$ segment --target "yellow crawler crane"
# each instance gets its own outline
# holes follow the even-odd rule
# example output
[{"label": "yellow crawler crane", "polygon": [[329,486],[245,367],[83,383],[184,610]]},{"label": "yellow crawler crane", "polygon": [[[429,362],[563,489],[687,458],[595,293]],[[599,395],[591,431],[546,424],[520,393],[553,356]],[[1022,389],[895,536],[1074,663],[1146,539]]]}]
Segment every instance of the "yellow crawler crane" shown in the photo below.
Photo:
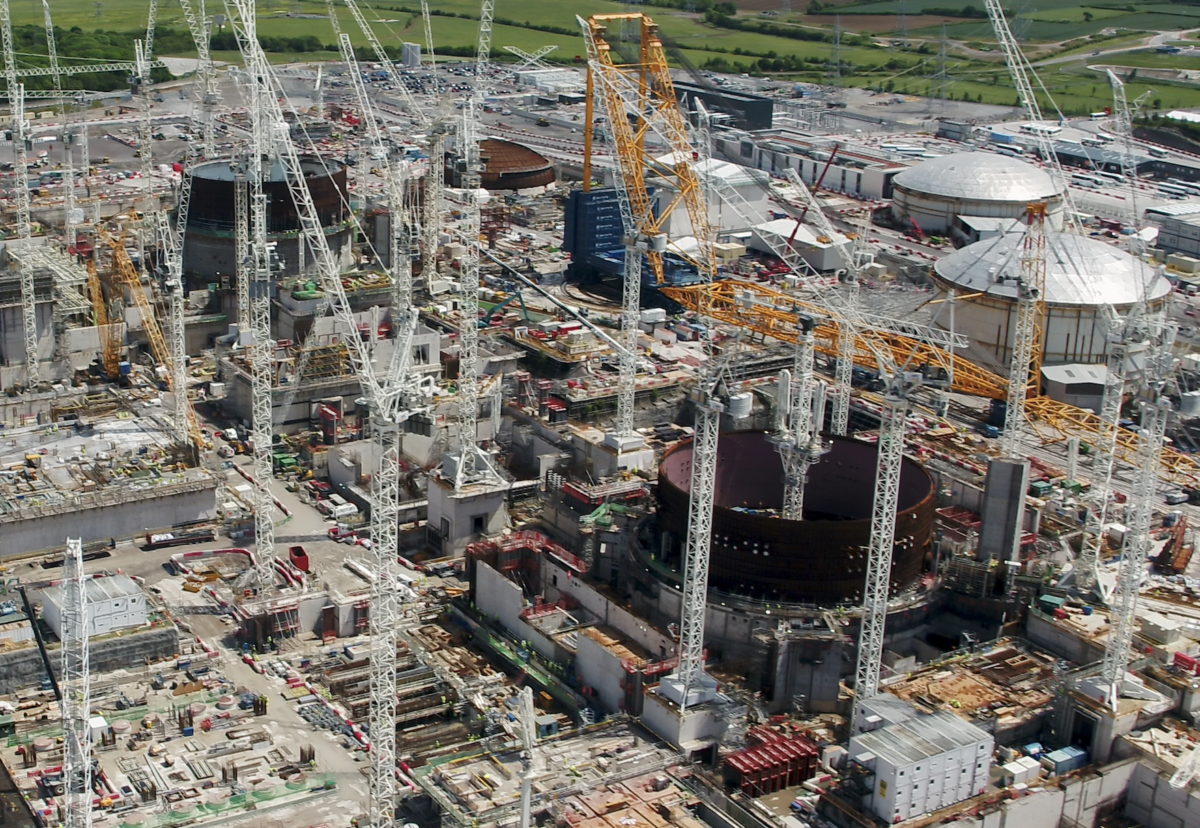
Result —
[{"label": "yellow crawler crane", "polygon": [[[138,309],[155,360],[166,369],[166,381],[169,385],[173,375],[171,354],[153,307],[143,287],[139,273],[131,260],[125,247],[124,237],[119,238],[97,226],[98,239],[109,246],[113,261],[113,288],[127,287],[135,305]],[[185,406],[190,439],[199,451],[208,446],[191,403],[187,396],[187,389],[174,389],[178,405]]]}]

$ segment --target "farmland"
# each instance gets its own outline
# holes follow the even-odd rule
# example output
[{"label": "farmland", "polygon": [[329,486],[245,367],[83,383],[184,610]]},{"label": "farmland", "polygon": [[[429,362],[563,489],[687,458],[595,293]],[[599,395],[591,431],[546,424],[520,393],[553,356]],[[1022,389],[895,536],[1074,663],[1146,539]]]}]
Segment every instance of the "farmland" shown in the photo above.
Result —
[{"label": "farmland", "polygon": [[[979,0],[960,5],[943,0],[878,0],[874,2],[818,3],[819,14],[807,14],[804,0],[797,0],[791,13],[782,12],[782,0],[746,0],[741,12],[691,13],[672,8],[647,7],[670,43],[700,68],[820,82],[828,78],[832,49],[829,29],[837,18],[845,31],[841,51],[843,83],[911,94],[935,92],[937,40],[944,26],[948,40],[948,93],[953,98],[1012,105],[1016,96],[992,46],[991,29]],[[1094,55],[1094,50],[1137,47],[1147,31],[1200,29],[1200,7],[1156,2],[1080,6],[1070,0],[1038,0],[1036,9],[1031,4],[1011,23],[1039,59],[1055,55],[1059,61],[1042,69],[1043,79],[1064,113],[1076,114],[1107,106],[1111,95],[1102,73],[1088,67],[1089,63],[1148,69],[1200,69],[1200,55],[1165,55],[1146,50]],[[504,60],[506,45],[529,51],[550,45],[557,47],[549,59],[571,63],[582,57],[585,46],[575,16],[625,11],[626,5],[608,0],[585,0],[572,4],[530,0],[500,0],[496,9],[493,56]],[[259,0],[259,36],[281,40],[268,48],[274,62],[336,60],[335,37],[324,1]],[[59,27],[122,32],[132,41],[144,27],[149,0],[101,0],[100,5],[84,2],[55,5],[55,22]],[[435,48],[444,55],[468,55],[477,39],[478,0],[439,0],[432,21]],[[382,43],[397,50],[403,41],[424,41],[417,0],[360,0]],[[1159,81],[1153,99],[1163,107],[1200,106],[1200,88]],[[158,29],[186,30],[181,10],[168,0],[160,5]],[[14,25],[41,25],[39,7],[22,2],[12,7]],[[359,47],[367,44],[348,11],[338,2],[339,25]],[[903,45],[885,42],[895,30],[903,1],[908,35]],[[1130,96],[1134,98],[1157,80],[1129,78]],[[225,31],[217,58],[237,61]],[[694,0],[699,9],[708,9],[714,0]],[[176,51],[159,54],[188,55],[175,38]],[[305,46],[294,46],[290,40],[308,39]]]}]

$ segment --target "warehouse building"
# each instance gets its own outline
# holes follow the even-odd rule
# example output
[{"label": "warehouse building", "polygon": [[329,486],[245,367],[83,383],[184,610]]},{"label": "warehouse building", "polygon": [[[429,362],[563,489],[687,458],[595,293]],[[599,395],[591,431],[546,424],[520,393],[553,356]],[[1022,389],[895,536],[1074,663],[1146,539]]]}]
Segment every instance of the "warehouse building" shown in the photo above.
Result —
[{"label": "warehouse building", "polygon": [[674,86],[681,108],[686,112],[694,109],[693,99],[701,100],[710,113],[720,116],[728,116],[728,125],[738,128],[751,130],[770,129],[773,125],[774,99],[747,92],[728,89],[714,89],[684,82],[675,81]]},{"label": "warehouse building", "polygon": [[[96,577],[86,581],[85,586],[87,610],[86,615],[89,638],[147,624],[148,612],[146,597],[140,586],[127,575],[119,574],[108,577]],[[44,619],[58,638],[62,639],[62,609],[65,598],[62,586],[56,585],[43,589],[42,594]]]},{"label": "warehouse building", "polygon": [[756,132],[752,140],[750,134],[727,131],[714,135],[714,157],[721,157],[739,164],[758,168],[776,176],[782,176],[788,168],[795,169],[805,183],[811,186],[820,178],[822,189],[846,193],[859,198],[876,200],[892,198],[892,179],[908,167],[893,160],[883,151],[861,145],[849,145],[825,138],[817,138],[789,129],[773,129]]},{"label": "warehouse building", "polygon": [[[993,736],[948,711],[940,711],[929,715],[867,716],[877,728],[851,737],[848,757],[861,773],[864,790],[862,805],[888,823],[899,822],[949,806],[983,793],[988,785],[993,749]],[[868,712],[868,701],[860,709],[860,718]],[[887,723],[889,717],[897,720]]]},{"label": "warehouse building", "polygon": [[1158,247],[1169,253],[1177,253],[1192,257],[1200,257],[1200,212],[1181,215],[1163,217],[1158,237]]}]

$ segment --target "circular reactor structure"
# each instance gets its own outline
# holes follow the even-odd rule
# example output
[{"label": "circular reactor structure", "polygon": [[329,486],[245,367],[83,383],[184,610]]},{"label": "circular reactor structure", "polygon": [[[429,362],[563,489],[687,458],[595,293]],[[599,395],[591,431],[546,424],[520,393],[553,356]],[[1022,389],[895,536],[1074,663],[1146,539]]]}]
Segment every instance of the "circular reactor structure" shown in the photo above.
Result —
[{"label": "circular reactor structure", "polygon": [[[1045,364],[1085,363],[1096,364],[1106,360],[1106,310],[1111,306],[1122,312],[1143,297],[1153,309],[1161,306],[1170,292],[1170,285],[1160,270],[1101,240],[1070,233],[1047,231],[1046,318],[1043,334]],[[1007,366],[1011,360],[1013,332],[1018,314],[1017,287],[1023,253],[1024,231],[1019,230],[969,245],[938,260],[933,267],[933,279],[943,299],[949,291],[970,296],[955,303],[953,328],[971,338],[967,354],[978,361]],[[948,329],[949,315],[939,313],[935,324]]]},{"label": "circular reactor structure", "polygon": [[1030,203],[1047,203],[1050,224],[1061,227],[1063,205],[1061,188],[1057,187],[1051,177],[1038,167],[1009,156],[980,151],[947,155],[929,160],[899,172],[893,177],[892,218],[907,227],[913,219],[924,233],[947,233],[956,227],[960,216],[1021,219]]},{"label": "circular reactor structure", "polygon": [[[552,162],[533,150],[523,145],[495,138],[486,138],[480,142],[480,155],[484,170],[481,176],[481,186],[488,191],[520,190],[544,186],[555,182],[555,170]],[[461,186],[461,174],[456,165],[457,156],[447,154],[446,180],[454,186]]]},{"label": "circular reactor structure", "polygon": [[[234,288],[235,256],[235,232],[234,173],[229,160],[221,159],[198,164],[195,168],[183,248],[183,270],[189,289],[216,282],[222,287]],[[347,172],[344,166],[330,159],[303,158],[300,166],[331,250],[342,268],[353,265],[351,245],[353,233],[348,212]],[[274,243],[285,275],[297,275],[300,263],[298,244],[300,221],[281,165],[275,164],[264,187],[267,200],[267,238]],[[313,268],[313,255],[310,251],[305,255],[307,269]]]},{"label": "circular reactor structure", "polygon": [[[796,521],[778,518],[784,495],[783,465],[777,445],[762,432],[731,432],[720,434],[709,580],[710,588],[752,598],[827,606],[860,602],[864,588],[876,470],[876,444],[833,436],[829,453],[810,469],[805,495],[804,520]],[[914,586],[922,575],[930,545],[935,503],[935,484],[926,470],[917,462],[905,456],[902,469],[891,583],[893,595]],[[692,459],[692,443],[680,444],[663,456],[658,475],[659,527],[668,540],[667,557],[680,556],[686,538]]]}]

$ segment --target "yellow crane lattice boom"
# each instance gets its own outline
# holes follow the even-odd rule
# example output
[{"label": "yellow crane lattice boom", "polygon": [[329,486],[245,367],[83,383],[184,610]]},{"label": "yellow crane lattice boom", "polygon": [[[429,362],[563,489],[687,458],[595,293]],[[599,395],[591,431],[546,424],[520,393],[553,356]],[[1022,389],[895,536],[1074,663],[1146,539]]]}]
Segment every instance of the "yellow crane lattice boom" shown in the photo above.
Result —
[{"label": "yellow crane lattice boom", "polygon": [[[134,303],[138,310],[151,347],[151,351],[156,361],[166,368],[166,380],[169,386],[171,382],[173,362],[169,348],[150,301],[144,290],[139,273],[129,257],[123,239],[114,236],[103,229],[98,227],[98,238],[109,246],[113,260],[114,288],[122,285],[128,288]],[[199,449],[205,448],[207,444],[200,427],[195,411],[187,397],[187,389],[172,389],[178,399],[176,404],[186,406],[189,434],[194,445]]]},{"label": "yellow crane lattice boom", "polygon": [[[796,343],[798,336],[797,313],[808,314],[819,321],[815,331],[816,351],[837,358],[839,333],[843,328],[837,315],[824,306],[806,304],[787,294],[756,283],[728,280],[707,285],[663,288],[662,293],[689,310],[705,313],[711,318],[781,342]],[[964,358],[905,335],[874,329],[856,331],[852,351],[854,364],[873,370],[879,370],[875,349],[891,352],[894,365],[908,365],[915,369],[926,366],[944,369],[950,378],[950,390],[984,399],[1007,400],[1008,380]],[[1075,436],[1095,446],[1101,439],[1103,424],[1097,414],[1042,396],[1028,398],[1025,403],[1025,414],[1043,440],[1051,443]],[[1194,484],[1200,481],[1200,465],[1190,456],[1166,447],[1161,468],[1162,477],[1177,484]],[[1138,435],[1120,428],[1117,435],[1116,458],[1128,464],[1137,464]]]}]

